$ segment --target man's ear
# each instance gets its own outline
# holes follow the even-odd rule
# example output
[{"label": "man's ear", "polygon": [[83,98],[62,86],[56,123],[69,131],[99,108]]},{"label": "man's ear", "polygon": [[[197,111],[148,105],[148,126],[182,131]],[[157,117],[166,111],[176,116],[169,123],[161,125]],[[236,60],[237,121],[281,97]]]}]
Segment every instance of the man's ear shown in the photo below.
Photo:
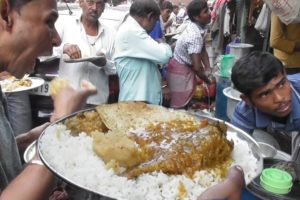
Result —
[{"label": "man's ear", "polygon": [[197,16],[193,16],[194,21],[198,21],[200,17],[198,14]]},{"label": "man's ear", "polygon": [[151,12],[147,14],[147,19],[150,21],[153,16],[153,12]]},{"label": "man's ear", "polygon": [[79,0],[79,5],[81,9],[82,7],[83,2],[84,4],[84,0]]},{"label": "man's ear", "polygon": [[9,16],[10,6],[8,2],[8,0],[0,0],[0,15],[1,15],[0,19],[0,23],[3,29],[8,29],[8,28],[10,29],[12,25],[13,22],[12,21],[11,17]]},{"label": "man's ear", "polygon": [[252,106],[252,103],[250,99],[248,98],[250,97],[245,96],[247,95],[241,94],[240,97],[247,105]]}]

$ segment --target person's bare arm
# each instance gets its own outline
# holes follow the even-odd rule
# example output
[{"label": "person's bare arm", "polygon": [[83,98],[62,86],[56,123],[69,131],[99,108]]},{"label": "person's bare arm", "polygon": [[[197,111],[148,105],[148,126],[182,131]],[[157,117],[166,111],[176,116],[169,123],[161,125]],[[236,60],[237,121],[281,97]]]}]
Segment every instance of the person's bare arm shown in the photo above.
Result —
[{"label": "person's bare arm", "polygon": [[83,89],[77,90],[69,86],[68,86],[63,89],[56,94],[52,96],[54,108],[54,112],[50,120],[52,122],[65,116],[70,114],[83,108],[86,103],[87,98],[92,95],[97,93],[97,91],[95,87],[88,82],[86,81],[81,83],[81,88]]},{"label": "person's bare arm", "polygon": [[48,122],[44,124],[34,128],[28,132],[26,133],[21,134],[16,137],[17,144],[21,155],[22,155],[25,150],[31,143],[37,139],[42,132],[50,123]]},{"label": "person's bare arm", "polygon": [[224,181],[210,188],[209,188],[202,193],[198,199],[199,200],[219,199],[236,200],[241,200],[242,190],[245,186],[244,172],[243,171],[240,166],[234,166],[229,169],[229,170],[228,174]]},{"label": "person's bare arm", "polygon": [[205,74],[203,64],[202,66],[201,59],[202,61],[201,53],[196,53],[198,54],[191,54],[192,60],[192,65],[193,69],[198,77],[202,80],[209,84],[210,84],[210,80],[208,78]]},{"label": "person's bare arm", "polygon": [[35,164],[31,164],[26,167],[18,177],[13,180],[10,184],[3,192],[0,197],[0,200],[36,200],[45,199],[46,196],[50,195],[50,193],[54,183],[54,175],[44,166]]},{"label": "person's bare arm", "polygon": [[172,43],[171,46],[172,52],[174,52],[176,45],[176,41]]},{"label": "person's bare arm", "polygon": [[204,63],[204,67],[205,71],[210,71],[211,69],[210,63],[209,61],[209,57],[205,47],[205,45],[202,49],[201,54],[201,56],[202,60],[201,58],[203,65]]},{"label": "person's bare arm", "polygon": [[[29,164],[21,173],[21,174],[14,179],[6,189],[1,193],[0,200],[37,200],[44,199],[45,195],[49,195],[49,189],[52,189],[54,176],[45,166],[36,164]],[[75,90],[69,86],[66,87],[59,92],[53,97],[54,103],[54,113],[50,121],[56,120],[80,109],[85,103],[87,98],[91,95],[96,93],[96,89],[83,85],[83,89],[79,90]],[[31,137],[37,137],[48,124],[45,124],[32,133]],[[18,143],[25,143],[29,141],[29,137],[25,135],[17,140]]]},{"label": "person's bare arm", "polygon": [[249,4],[250,3],[249,7],[248,20],[248,25],[250,26],[254,24],[254,21],[253,12],[255,8],[256,2],[256,0],[250,0]]},{"label": "person's bare arm", "polygon": [[164,22],[164,27],[166,31],[171,25],[172,25],[173,21],[174,20],[170,19],[165,23]]}]

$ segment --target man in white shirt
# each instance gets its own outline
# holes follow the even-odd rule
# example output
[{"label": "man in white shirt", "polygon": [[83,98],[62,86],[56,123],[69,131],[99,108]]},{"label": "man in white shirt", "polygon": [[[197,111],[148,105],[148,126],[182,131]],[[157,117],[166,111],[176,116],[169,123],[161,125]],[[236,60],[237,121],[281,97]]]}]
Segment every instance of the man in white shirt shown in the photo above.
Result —
[{"label": "man in white shirt", "polygon": [[96,86],[98,92],[96,95],[89,97],[87,103],[94,105],[102,104],[107,102],[109,93],[108,74],[115,74],[115,68],[111,59],[113,55],[113,47],[115,31],[101,23],[100,23],[99,19],[105,8],[106,0],[79,0],[79,5],[82,10],[82,14],[77,18],[69,20],[62,18],[61,23],[57,23],[58,34],[61,36],[62,42],[61,46],[55,49],[55,52],[61,55],[65,54],[69,57],[72,59],[77,59],[87,57],[93,57],[99,55],[105,55],[106,59],[106,62],[84,62],[68,63],[64,62],[65,55],[61,59],[59,67],[59,76],[68,79],[71,85],[75,88],[80,88],[80,82],[83,80],[87,80]]}]

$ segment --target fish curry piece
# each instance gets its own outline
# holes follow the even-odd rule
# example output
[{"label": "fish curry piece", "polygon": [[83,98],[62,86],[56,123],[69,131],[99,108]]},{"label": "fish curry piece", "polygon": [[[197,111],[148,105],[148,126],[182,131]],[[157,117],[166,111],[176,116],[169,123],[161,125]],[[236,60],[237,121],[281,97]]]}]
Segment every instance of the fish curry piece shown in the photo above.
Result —
[{"label": "fish curry piece", "polygon": [[170,174],[184,174],[190,177],[192,177],[195,171],[210,168],[214,168],[221,165],[225,162],[232,161],[231,154],[233,147],[233,142],[226,139],[226,134],[227,126],[223,123],[210,124],[205,120],[201,122],[191,121],[174,120],[172,121],[159,123],[150,125],[144,129],[137,129],[130,132],[129,137],[137,143],[141,152],[140,151],[141,164],[127,171],[125,175],[130,178],[138,177],[140,174],[158,171]]}]

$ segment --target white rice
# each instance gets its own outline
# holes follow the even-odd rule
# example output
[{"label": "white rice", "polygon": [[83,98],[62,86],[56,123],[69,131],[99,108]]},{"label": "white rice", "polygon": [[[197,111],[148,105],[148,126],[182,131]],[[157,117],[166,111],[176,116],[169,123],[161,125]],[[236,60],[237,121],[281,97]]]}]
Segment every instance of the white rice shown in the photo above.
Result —
[{"label": "white rice", "polygon": [[[221,181],[215,172],[211,170],[204,170],[196,172],[193,180],[183,175],[167,175],[161,172],[140,175],[137,179],[131,180],[114,174],[112,170],[106,170],[104,162],[92,151],[92,138],[83,133],[76,137],[71,136],[64,125],[53,125],[47,129],[40,141],[39,145],[43,157],[55,171],[77,185],[99,193],[99,194],[113,198],[120,199],[141,200],[139,199],[158,200],[162,199],[169,200],[179,199],[179,193],[178,186],[181,181],[187,191],[187,195],[184,199],[192,200],[197,198],[205,189]],[[233,154],[234,164],[239,164],[245,170],[246,183],[257,175],[259,169],[257,169],[257,159],[253,156],[247,142],[239,140],[233,133],[228,136],[235,142]]]}]

